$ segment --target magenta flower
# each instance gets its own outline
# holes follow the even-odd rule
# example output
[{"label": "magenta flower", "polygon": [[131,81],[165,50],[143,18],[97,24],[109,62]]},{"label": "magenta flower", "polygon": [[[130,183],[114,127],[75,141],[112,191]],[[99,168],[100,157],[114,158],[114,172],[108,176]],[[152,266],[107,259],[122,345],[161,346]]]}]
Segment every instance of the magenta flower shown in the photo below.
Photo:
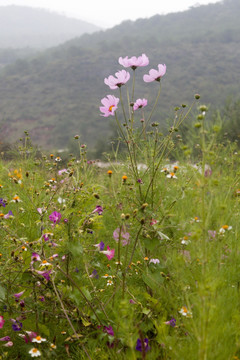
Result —
[{"label": "magenta flower", "polygon": [[107,78],[104,79],[104,83],[109,86],[112,90],[119,88],[127,82],[130,78],[130,73],[125,70],[122,70],[115,73],[116,79],[115,77],[111,75]]},{"label": "magenta flower", "polygon": [[117,108],[117,105],[119,101],[119,99],[112,95],[107,95],[107,97],[103,98],[101,101],[104,106],[102,106],[99,108],[102,113],[104,113],[100,115],[106,117],[107,117],[111,115],[113,116]]},{"label": "magenta flower", "polygon": [[41,261],[40,255],[35,252],[33,252],[31,256],[31,264],[36,261]]},{"label": "magenta flower", "polygon": [[147,82],[159,81],[160,83],[161,78],[165,75],[166,71],[166,65],[164,64],[158,64],[158,70],[152,69],[149,71],[149,75],[144,75],[143,78],[144,81]]},{"label": "magenta flower", "polygon": [[23,338],[25,342],[25,343],[32,342],[32,341],[37,335],[38,334],[32,331],[26,331],[25,333],[27,334],[19,334],[19,336]]},{"label": "magenta flower", "polygon": [[113,336],[114,336],[114,332],[112,326],[107,326],[109,327],[105,326],[104,327],[103,331],[107,333],[108,335]]},{"label": "magenta flower", "polygon": [[119,237],[121,240],[121,242],[123,246],[127,245],[129,241],[130,235],[126,230],[122,229],[121,230],[121,234],[120,232],[120,228],[118,228],[114,230],[113,234],[113,238],[114,238],[116,242],[119,242]]},{"label": "magenta flower", "polygon": [[102,215],[103,211],[103,210],[102,206],[98,205],[96,207],[92,212],[92,213],[96,213],[97,211],[98,215]]},{"label": "magenta flower", "polygon": [[18,299],[22,296],[25,291],[24,289],[23,291],[12,295],[16,298],[17,299]]},{"label": "magenta flower", "polygon": [[0,341],[11,341],[11,338],[9,336],[5,336],[5,337],[0,338]]},{"label": "magenta flower", "polygon": [[55,224],[60,222],[61,218],[61,213],[59,213],[56,211],[55,210],[52,214],[51,213],[49,217],[50,221],[51,221]]},{"label": "magenta flower", "polygon": [[50,275],[52,271],[53,270],[48,270],[50,271],[35,271],[40,275],[41,275],[45,278],[47,282],[50,280]]},{"label": "magenta flower", "polygon": [[133,106],[133,110],[136,111],[136,110],[144,107],[147,106],[147,99],[143,98],[144,99],[137,99]]},{"label": "magenta flower", "polygon": [[0,316],[0,330],[2,328],[5,322],[5,321],[3,317],[4,316]]},{"label": "magenta flower", "polygon": [[107,248],[109,250],[104,251],[100,251],[107,256],[108,260],[110,260],[114,257],[115,251],[113,248],[112,251],[108,245]]},{"label": "magenta flower", "polygon": [[130,58],[129,59],[127,55],[125,58],[120,57],[119,60],[119,64],[120,64],[125,67],[130,67],[134,70],[138,67],[146,66],[149,64],[149,60],[147,56],[144,54],[143,54],[137,58],[138,57],[134,56]]}]

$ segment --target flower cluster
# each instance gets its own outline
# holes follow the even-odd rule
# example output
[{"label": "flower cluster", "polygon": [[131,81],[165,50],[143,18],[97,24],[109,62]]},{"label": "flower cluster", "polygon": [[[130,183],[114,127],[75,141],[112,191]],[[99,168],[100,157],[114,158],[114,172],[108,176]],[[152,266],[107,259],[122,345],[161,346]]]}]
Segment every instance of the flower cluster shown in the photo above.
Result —
[{"label": "flower cluster", "polygon": [[[115,77],[112,75],[104,79],[104,83],[109,86],[111,90],[119,89],[129,81],[130,77],[130,73],[125,70],[121,70],[115,73]],[[112,95],[108,95],[102,99],[101,102],[103,106],[100,107],[100,111],[104,117],[113,116],[117,110],[120,99]],[[142,54],[142,55],[138,57],[134,56],[129,59],[127,55],[125,58],[121,57],[119,59],[119,64],[126,68],[130,67],[134,71],[139,67],[147,66],[149,64],[149,60],[146,54]],[[158,64],[158,70],[152,69],[148,72],[150,73],[143,76],[143,79],[146,83],[156,81],[160,82],[161,78],[165,75],[166,71],[166,65]],[[144,107],[147,106],[147,99],[143,98],[144,99],[137,99],[133,104],[133,110],[135,111]]]}]

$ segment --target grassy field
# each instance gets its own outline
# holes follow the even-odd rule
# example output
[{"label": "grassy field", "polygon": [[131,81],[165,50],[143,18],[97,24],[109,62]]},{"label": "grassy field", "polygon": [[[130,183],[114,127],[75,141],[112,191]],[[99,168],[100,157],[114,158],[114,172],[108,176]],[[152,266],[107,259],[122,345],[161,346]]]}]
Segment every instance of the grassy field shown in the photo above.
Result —
[{"label": "grassy field", "polygon": [[[108,168],[100,168],[97,162],[87,160],[87,147],[75,135],[75,140],[79,145],[79,156],[63,159],[53,154],[38,154],[31,146],[27,132],[13,161],[0,161],[0,310],[0,359],[27,359],[33,357],[44,359],[117,359],[227,360],[240,358],[240,305],[239,282],[240,278],[239,205],[240,196],[239,171],[240,160],[236,143],[218,143],[217,126],[208,125],[206,107],[196,95],[192,106],[183,105],[175,109],[175,116],[167,134],[161,134],[157,123],[151,123],[151,111],[145,119],[143,111],[145,104],[134,110],[134,104],[122,105],[121,86],[119,103],[124,110],[121,118],[115,104],[103,103],[115,118],[119,127],[119,137],[113,145],[113,152],[107,155]],[[180,127],[192,113],[194,134],[189,144],[183,144]]]}]

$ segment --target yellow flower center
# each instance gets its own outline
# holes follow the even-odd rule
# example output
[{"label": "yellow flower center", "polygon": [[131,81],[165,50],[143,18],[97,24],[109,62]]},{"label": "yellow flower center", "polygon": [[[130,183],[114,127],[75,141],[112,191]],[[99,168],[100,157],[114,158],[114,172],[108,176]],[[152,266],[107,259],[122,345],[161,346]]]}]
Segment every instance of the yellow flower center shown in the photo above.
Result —
[{"label": "yellow flower center", "polygon": [[36,339],[36,340],[40,341],[38,340],[41,340],[41,336],[37,336]]},{"label": "yellow flower center", "polygon": [[32,351],[33,353],[37,353],[38,351],[38,349],[37,348],[33,348]]},{"label": "yellow flower center", "polygon": [[228,225],[224,225],[221,227],[225,230],[228,229],[229,226]]},{"label": "yellow flower center", "polygon": [[108,112],[112,112],[112,110],[114,107],[114,105],[111,105],[108,110],[110,111]]}]

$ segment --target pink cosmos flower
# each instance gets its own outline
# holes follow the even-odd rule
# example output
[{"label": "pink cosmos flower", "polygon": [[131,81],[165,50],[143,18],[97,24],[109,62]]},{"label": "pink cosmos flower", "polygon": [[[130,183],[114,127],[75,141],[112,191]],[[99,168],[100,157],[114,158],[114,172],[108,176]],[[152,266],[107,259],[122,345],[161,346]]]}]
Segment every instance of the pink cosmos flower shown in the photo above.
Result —
[{"label": "pink cosmos flower", "polygon": [[130,78],[130,73],[125,70],[122,70],[115,73],[116,79],[115,77],[111,75],[107,78],[104,79],[104,83],[109,86],[112,90],[119,88],[127,82]]},{"label": "pink cosmos flower", "polygon": [[158,70],[152,69],[149,71],[149,75],[144,75],[143,78],[144,81],[147,82],[159,81],[160,83],[161,78],[165,75],[166,71],[166,65],[164,64],[158,64]]},{"label": "pink cosmos flower", "polygon": [[108,260],[110,260],[114,257],[115,251],[113,248],[112,251],[108,245],[107,248],[109,250],[103,251],[100,252],[104,254],[107,256]]},{"label": "pink cosmos flower", "polygon": [[101,105],[100,110],[103,114],[100,115],[106,117],[107,117],[111,115],[113,116],[117,107],[118,101],[119,103],[119,98],[114,97],[116,96],[111,95],[107,95],[107,97],[103,98],[101,101],[104,106],[102,106]]},{"label": "pink cosmos flower", "polygon": [[119,60],[119,64],[120,64],[125,67],[130,67],[134,70],[138,67],[146,66],[149,64],[149,60],[147,56],[144,54],[143,54],[137,58],[138,57],[134,56],[128,59],[128,56],[127,56],[124,58],[120,57]]},{"label": "pink cosmos flower", "polygon": [[5,322],[5,321],[3,317],[4,316],[0,316],[0,330],[2,328]]},{"label": "pink cosmos flower", "polygon": [[133,106],[133,110],[136,111],[136,110],[144,107],[147,106],[147,99],[143,98],[144,99],[137,99]]}]

